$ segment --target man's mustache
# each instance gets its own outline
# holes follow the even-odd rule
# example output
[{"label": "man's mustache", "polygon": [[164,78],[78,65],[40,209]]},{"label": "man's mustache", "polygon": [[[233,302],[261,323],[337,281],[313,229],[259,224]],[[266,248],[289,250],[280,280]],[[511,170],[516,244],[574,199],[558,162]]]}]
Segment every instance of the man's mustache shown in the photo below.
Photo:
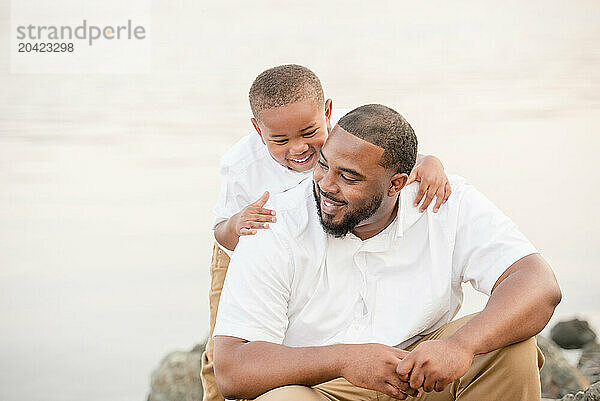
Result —
[{"label": "man's mustache", "polygon": [[336,199],[335,197],[330,194],[323,191],[321,189],[318,184],[315,183],[316,186],[320,195],[328,199],[340,204],[346,205],[348,203],[345,201]]}]

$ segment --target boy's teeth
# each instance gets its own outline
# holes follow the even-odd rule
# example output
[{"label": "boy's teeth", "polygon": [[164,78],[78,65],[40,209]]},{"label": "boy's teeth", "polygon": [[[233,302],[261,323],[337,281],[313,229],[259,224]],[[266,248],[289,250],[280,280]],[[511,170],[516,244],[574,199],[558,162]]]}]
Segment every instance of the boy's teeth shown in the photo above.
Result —
[{"label": "boy's teeth", "polygon": [[298,162],[300,163],[308,160],[311,155],[306,156],[305,158],[301,159],[292,159],[293,161]]}]

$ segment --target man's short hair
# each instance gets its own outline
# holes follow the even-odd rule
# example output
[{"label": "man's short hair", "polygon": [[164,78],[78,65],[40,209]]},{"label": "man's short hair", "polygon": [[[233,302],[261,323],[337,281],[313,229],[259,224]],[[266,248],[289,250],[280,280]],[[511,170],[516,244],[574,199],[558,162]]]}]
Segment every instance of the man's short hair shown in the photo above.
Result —
[{"label": "man's short hair", "polygon": [[369,104],[357,108],[351,111],[339,120],[338,125],[346,131],[361,139],[369,142],[384,149],[384,153],[379,164],[385,168],[393,170],[397,173],[410,173],[416,162],[418,141],[414,131],[408,122],[396,111],[388,107],[378,104]]},{"label": "man's short hair", "polygon": [[319,78],[309,68],[294,64],[288,64],[270,68],[256,77],[249,91],[249,98],[250,104],[254,117],[258,119],[261,111],[297,102],[302,100],[309,99],[321,106],[324,104],[324,92]]}]

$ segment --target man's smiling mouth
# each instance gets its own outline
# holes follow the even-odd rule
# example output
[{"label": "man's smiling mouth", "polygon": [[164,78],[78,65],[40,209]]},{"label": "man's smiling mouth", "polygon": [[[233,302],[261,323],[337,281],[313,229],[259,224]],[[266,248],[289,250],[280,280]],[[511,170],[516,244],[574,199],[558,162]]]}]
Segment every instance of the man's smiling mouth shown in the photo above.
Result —
[{"label": "man's smiling mouth", "polygon": [[324,194],[319,187],[320,199],[320,204],[322,212],[331,215],[335,214],[348,203],[346,202],[340,201],[332,199]]}]

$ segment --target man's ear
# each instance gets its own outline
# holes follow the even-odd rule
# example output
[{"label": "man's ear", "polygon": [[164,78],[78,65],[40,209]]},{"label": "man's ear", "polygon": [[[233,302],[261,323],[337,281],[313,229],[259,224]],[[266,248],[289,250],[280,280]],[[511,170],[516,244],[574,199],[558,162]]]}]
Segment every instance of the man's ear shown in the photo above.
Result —
[{"label": "man's ear", "polygon": [[261,138],[263,144],[266,144],[259,125],[256,119],[253,117],[252,119],[251,117],[251,122],[256,131]]},{"label": "man's ear", "polygon": [[331,130],[331,124],[332,104],[332,99],[327,99],[325,103],[325,113],[327,128],[328,134]]},{"label": "man's ear", "polygon": [[397,173],[391,177],[389,189],[388,187],[388,196],[392,197],[397,195],[403,188],[405,186],[408,179],[408,175],[404,173]]}]

